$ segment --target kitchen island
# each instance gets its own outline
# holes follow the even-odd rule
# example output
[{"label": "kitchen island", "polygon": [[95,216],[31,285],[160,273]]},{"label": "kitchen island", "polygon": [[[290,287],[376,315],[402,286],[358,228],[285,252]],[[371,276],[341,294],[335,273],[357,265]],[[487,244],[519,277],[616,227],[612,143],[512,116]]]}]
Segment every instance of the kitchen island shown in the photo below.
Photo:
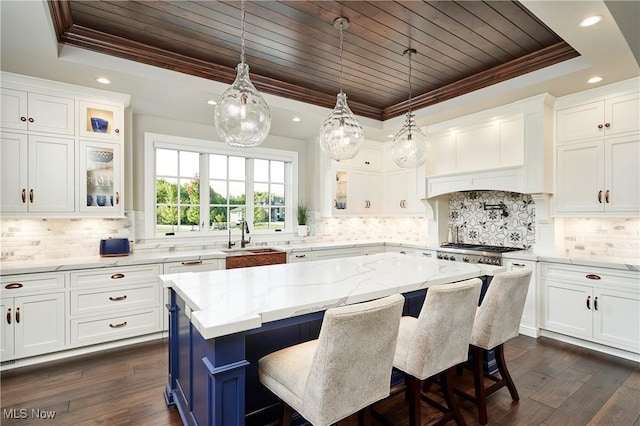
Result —
[{"label": "kitchen island", "polygon": [[500,267],[444,261],[394,253],[381,253],[376,255],[208,272],[161,275],[162,284],[171,289],[171,299],[167,306],[169,313],[169,373],[165,393],[167,404],[176,404],[185,425],[224,425],[263,424],[277,417],[278,400],[258,383],[257,360],[266,354],[285,347],[316,338],[320,329],[323,313],[328,308],[370,300],[397,293],[404,294],[406,299],[404,315],[418,315],[428,287],[472,278],[489,276],[504,269]]}]

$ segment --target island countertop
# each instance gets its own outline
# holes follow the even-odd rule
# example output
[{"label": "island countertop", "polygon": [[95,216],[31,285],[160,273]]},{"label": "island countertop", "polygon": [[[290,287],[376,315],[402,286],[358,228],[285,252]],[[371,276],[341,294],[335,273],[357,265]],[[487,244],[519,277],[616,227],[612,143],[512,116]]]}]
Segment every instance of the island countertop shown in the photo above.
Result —
[{"label": "island countertop", "polygon": [[261,327],[264,323],[325,310],[332,307],[366,301],[397,293],[405,293],[429,287],[496,273],[506,269],[502,267],[443,261],[393,253],[380,253],[372,255],[316,261],[194,273],[169,274],[160,276],[164,286],[172,288],[185,302],[189,309],[191,322],[205,339],[209,339]]}]

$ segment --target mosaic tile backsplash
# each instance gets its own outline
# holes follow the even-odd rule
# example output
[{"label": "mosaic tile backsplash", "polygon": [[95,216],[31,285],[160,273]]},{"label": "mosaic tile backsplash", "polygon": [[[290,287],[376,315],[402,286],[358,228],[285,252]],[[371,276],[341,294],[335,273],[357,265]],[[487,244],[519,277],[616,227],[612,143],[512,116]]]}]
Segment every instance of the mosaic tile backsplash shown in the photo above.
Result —
[{"label": "mosaic tile backsplash", "polygon": [[535,205],[530,195],[518,193],[499,191],[469,191],[450,194],[449,202],[449,227],[458,227],[461,242],[472,244],[479,244],[510,247],[529,248],[535,243]]}]

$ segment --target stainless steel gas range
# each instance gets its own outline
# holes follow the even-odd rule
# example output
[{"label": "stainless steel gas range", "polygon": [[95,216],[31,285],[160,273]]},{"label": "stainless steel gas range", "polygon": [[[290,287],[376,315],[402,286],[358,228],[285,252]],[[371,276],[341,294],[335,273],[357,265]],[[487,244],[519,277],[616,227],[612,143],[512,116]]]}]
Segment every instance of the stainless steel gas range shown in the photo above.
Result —
[{"label": "stainless steel gas range", "polygon": [[521,250],[523,248],[496,246],[455,243],[444,243],[436,252],[438,259],[471,263],[486,264],[500,266],[502,265],[502,253]]}]

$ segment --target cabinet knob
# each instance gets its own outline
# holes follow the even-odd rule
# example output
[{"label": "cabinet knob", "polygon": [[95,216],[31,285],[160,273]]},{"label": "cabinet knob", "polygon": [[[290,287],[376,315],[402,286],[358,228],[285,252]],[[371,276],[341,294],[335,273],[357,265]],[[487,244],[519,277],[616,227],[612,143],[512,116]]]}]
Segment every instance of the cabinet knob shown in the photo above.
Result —
[{"label": "cabinet knob", "polygon": [[34,123],[35,120],[34,119],[30,117],[28,120],[30,123]]},{"label": "cabinet knob", "polygon": [[20,117],[20,121],[24,122],[27,121],[26,117],[22,116]]},{"label": "cabinet knob", "polygon": [[119,134],[120,130],[119,129],[115,129],[114,132],[117,134]]},{"label": "cabinet knob", "polygon": [[605,125],[603,125],[607,128],[610,128],[611,126],[611,124],[609,123],[605,123]]},{"label": "cabinet knob", "polygon": [[590,302],[591,296],[588,296],[586,300],[586,305],[588,309],[591,309]]},{"label": "cabinet knob", "polygon": [[600,123],[597,127],[599,128],[597,129],[602,129],[603,127],[602,123],[601,125]]}]

